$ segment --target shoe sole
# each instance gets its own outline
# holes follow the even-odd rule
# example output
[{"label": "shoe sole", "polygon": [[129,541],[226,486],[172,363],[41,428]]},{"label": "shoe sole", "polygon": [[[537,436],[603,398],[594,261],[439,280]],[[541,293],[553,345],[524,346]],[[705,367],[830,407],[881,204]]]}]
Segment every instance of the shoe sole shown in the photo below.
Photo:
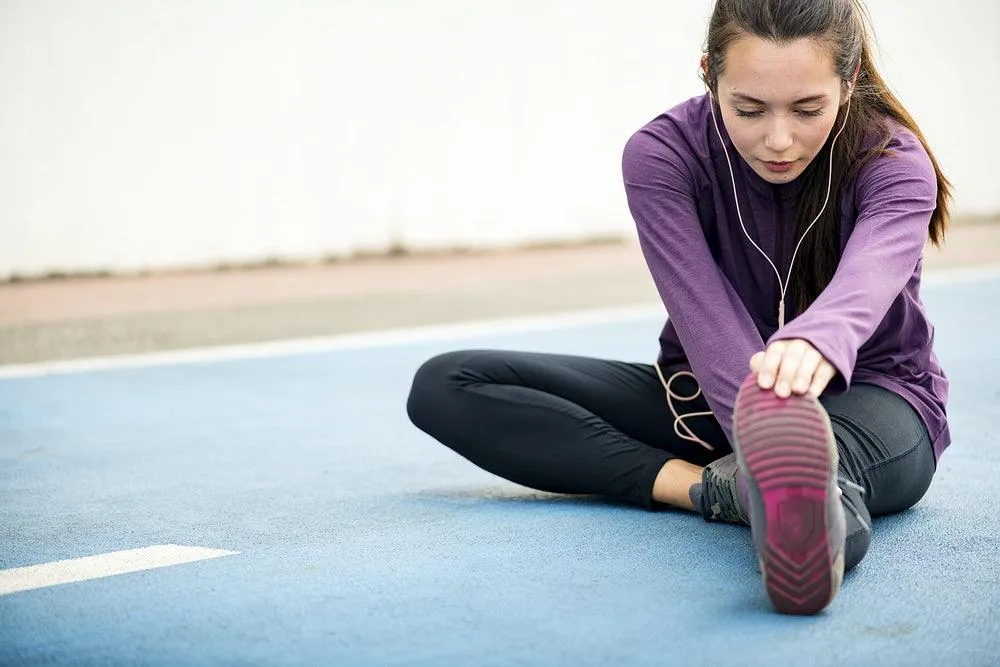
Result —
[{"label": "shoe sole", "polygon": [[[780,613],[805,615],[814,614],[826,607],[837,593],[842,575],[842,548],[835,562],[829,534],[828,505],[832,479],[837,468],[838,456],[828,415],[812,395],[778,398],[772,390],[761,390],[752,377],[740,388],[734,418],[735,447],[741,467],[748,476],[753,512],[752,526],[765,586],[772,604]],[[762,510],[765,519],[763,528],[758,517]]]}]

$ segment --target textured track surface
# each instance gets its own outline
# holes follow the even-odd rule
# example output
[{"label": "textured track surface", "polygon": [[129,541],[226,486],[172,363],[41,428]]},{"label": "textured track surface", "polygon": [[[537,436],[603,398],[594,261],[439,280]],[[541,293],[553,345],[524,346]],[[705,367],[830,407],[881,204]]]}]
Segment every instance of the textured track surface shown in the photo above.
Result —
[{"label": "textured track surface", "polygon": [[763,590],[749,529],[682,512],[650,512],[600,501],[536,493],[484,473],[408,425],[404,407],[412,373],[430,355],[460,346],[507,347],[650,361],[661,319],[284,357],[104,371],[0,381],[0,569],[169,543],[240,551],[237,556],[0,596],[0,665],[289,666],[571,666],[707,664],[715,666],[996,667],[1000,648],[1000,560],[996,556],[1000,519],[995,502],[1000,469],[997,326],[1000,278],[987,282],[925,288],[939,355],[952,381],[950,413],[955,444],[944,455],[927,496],[909,512],[875,519],[872,548],[822,615],[777,615]]}]

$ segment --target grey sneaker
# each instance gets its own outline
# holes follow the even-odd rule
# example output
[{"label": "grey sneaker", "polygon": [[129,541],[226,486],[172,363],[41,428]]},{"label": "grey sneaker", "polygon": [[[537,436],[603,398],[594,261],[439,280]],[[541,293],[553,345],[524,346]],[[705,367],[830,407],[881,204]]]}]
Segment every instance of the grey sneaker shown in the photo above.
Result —
[{"label": "grey sneaker", "polygon": [[735,451],[748,486],[752,533],[768,595],[778,612],[803,615],[818,613],[830,603],[838,592],[844,571],[845,517],[837,476],[838,456],[828,414],[812,395],[778,398],[772,390],[760,389],[751,375],[743,384],[737,397],[734,419]]},{"label": "grey sneaker", "polygon": [[740,470],[736,453],[731,453],[709,464],[703,471],[698,508],[705,519],[711,521],[720,521],[750,525],[750,521],[748,487],[743,474]]}]

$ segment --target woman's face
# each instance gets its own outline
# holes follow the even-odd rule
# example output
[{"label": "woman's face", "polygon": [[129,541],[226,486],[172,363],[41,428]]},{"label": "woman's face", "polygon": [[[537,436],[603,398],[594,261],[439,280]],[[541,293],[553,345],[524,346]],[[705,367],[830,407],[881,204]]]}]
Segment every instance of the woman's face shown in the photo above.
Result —
[{"label": "woman's face", "polygon": [[733,42],[726,53],[724,70],[717,82],[718,96],[725,126],[738,152],[757,174],[770,183],[787,183],[797,178],[821,150],[833,128],[842,98],[841,80],[836,72],[830,49],[811,39],[800,39],[782,45],[753,36],[744,36]]}]

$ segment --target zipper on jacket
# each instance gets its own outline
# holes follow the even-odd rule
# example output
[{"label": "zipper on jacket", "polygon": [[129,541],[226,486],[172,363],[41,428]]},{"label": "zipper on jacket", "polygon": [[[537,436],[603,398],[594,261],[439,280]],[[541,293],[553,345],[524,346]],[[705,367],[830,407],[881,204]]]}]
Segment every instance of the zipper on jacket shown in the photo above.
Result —
[{"label": "zipper on jacket", "polygon": [[[783,282],[786,278],[785,255],[784,241],[785,233],[784,206],[778,186],[772,186],[773,203],[776,213],[774,261]],[[781,297],[781,282],[777,281],[777,298],[774,303],[774,316],[776,322],[779,317],[779,301]],[[786,322],[788,318],[789,306],[788,300],[791,296],[789,287],[786,283],[785,297]]]}]

